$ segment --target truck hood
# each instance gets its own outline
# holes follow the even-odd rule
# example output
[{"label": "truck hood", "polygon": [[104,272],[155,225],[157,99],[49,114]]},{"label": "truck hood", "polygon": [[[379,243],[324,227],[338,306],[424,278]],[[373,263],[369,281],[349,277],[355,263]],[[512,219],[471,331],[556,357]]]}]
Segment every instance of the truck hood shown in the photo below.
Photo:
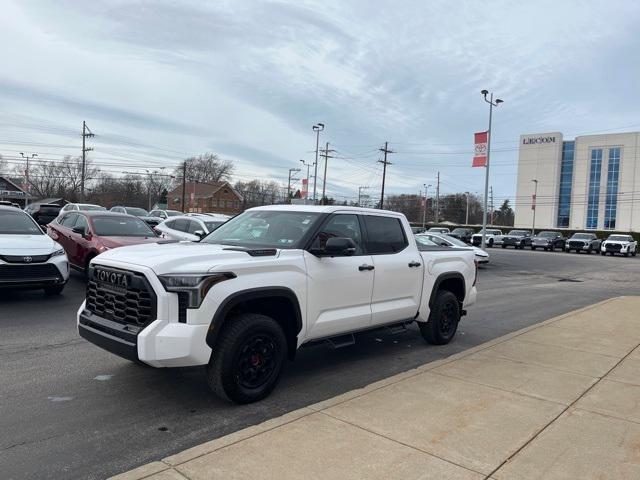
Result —
[{"label": "truck hood", "polygon": [[107,251],[95,258],[94,263],[100,264],[102,260],[109,263],[113,262],[143,266],[150,268],[158,275],[169,273],[197,273],[217,270],[221,265],[234,264],[255,261],[254,257],[245,252],[236,250],[229,250],[231,246],[204,243],[184,242],[174,242],[170,243],[158,243],[129,246]]},{"label": "truck hood", "polygon": [[603,243],[603,245],[615,245],[628,246],[632,244],[634,242],[627,241],[609,240],[605,240]]},{"label": "truck hood", "polygon": [[34,254],[47,254],[60,247],[53,239],[47,235],[26,235],[0,234],[0,254],[16,254],[16,252],[22,252]]}]

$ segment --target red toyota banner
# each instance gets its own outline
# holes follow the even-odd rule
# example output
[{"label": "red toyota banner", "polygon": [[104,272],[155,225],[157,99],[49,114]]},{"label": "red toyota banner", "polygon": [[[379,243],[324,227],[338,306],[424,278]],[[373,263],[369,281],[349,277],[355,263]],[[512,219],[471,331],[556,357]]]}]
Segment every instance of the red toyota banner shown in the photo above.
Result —
[{"label": "red toyota banner", "polygon": [[534,210],[536,209],[536,196],[534,193],[532,196],[532,204],[531,209]]},{"label": "red toyota banner", "polygon": [[301,194],[301,198],[306,199],[308,195],[308,179],[304,178],[302,180],[302,187]]},{"label": "red toyota banner", "polygon": [[487,152],[488,132],[486,131],[484,132],[478,132],[474,134],[475,138],[475,151],[473,159],[472,167],[485,167],[487,162]]}]

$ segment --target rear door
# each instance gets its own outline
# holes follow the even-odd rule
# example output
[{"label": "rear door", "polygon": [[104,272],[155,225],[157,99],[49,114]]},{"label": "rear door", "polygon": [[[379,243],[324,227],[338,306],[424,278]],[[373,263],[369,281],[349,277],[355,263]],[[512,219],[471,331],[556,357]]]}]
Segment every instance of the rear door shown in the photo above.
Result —
[{"label": "rear door", "polygon": [[312,242],[312,248],[322,249],[329,238],[351,238],[357,246],[354,256],[318,257],[305,250],[304,256],[307,269],[308,281],[307,317],[308,321],[307,334],[309,338],[321,338],[368,328],[371,321],[371,299],[374,275],[371,255],[366,254],[363,247],[363,236],[360,220],[357,215],[337,213],[328,218]]},{"label": "rear door", "polygon": [[422,258],[415,246],[411,246],[400,218],[392,216],[374,215],[364,215],[364,221],[366,232],[366,249],[372,256],[375,271],[372,300],[372,326],[390,323],[397,321],[413,319],[418,311],[421,297],[423,277]]}]

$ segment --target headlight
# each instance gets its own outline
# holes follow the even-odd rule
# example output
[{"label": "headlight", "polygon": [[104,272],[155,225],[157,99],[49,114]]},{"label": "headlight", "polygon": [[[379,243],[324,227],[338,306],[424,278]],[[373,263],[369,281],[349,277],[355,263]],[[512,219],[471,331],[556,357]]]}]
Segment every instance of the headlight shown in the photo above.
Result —
[{"label": "headlight", "polygon": [[187,308],[198,308],[201,304],[208,291],[216,284],[226,280],[236,278],[235,274],[231,272],[218,272],[214,273],[196,273],[160,275],[159,279],[167,292],[180,293],[186,293],[188,299],[187,304]]},{"label": "headlight", "polygon": [[65,250],[63,248],[59,248],[61,249],[58,249],[53,252],[52,252],[50,256],[53,257],[60,256],[65,254]]}]

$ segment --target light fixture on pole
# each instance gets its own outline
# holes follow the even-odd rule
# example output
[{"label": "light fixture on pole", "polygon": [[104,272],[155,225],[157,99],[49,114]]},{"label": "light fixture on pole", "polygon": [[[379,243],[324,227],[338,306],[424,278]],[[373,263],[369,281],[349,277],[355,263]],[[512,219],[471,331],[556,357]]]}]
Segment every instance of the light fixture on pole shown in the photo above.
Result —
[{"label": "light fixture on pole", "polygon": [[322,123],[318,123],[313,125],[312,129],[316,132],[316,143],[314,176],[313,199],[314,203],[316,202],[317,170],[319,151],[319,138],[320,132],[324,131],[325,125]]},{"label": "light fixture on pole", "polygon": [[[487,210],[487,204],[489,191],[489,178],[490,156],[490,149],[492,129],[492,113],[493,107],[496,107],[504,101],[498,98],[494,102],[494,95],[492,91],[491,93],[487,90],[482,90],[481,93],[484,97],[484,101],[489,104],[489,124],[487,134],[487,150],[485,170],[484,206],[483,211],[482,236],[481,248],[485,249],[486,245]],[[488,94],[490,98],[487,98]]]},{"label": "light fixture on pole", "polygon": [[539,180],[535,179],[530,180],[535,184],[533,197],[532,198],[533,222],[532,220],[532,236],[535,235],[535,225],[536,211],[537,191],[538,185],[538,181]]},{"label": "light fixture on pole", "polygon": [[27,205],[28,205],[30,193],[29,172],[29,160],[34,158],[38,156],[38,154],[37,153],[29,155],[25,155],[24,153],[20,152],[21,157],[25,159],[26,159],[26,168],[25,172],[26,182],[26,188],[25,209]]},{"label": "light fixture on pole", "polygon": [[428,197],[428,188],[432,186],[431,184],[427,185],[428,184],[423,184],[423,185],[425,189],[425,193],[423,201],[424,201],[423,215],[422,222],[422,228],[425,229],[426,223],[426,216]]}]

